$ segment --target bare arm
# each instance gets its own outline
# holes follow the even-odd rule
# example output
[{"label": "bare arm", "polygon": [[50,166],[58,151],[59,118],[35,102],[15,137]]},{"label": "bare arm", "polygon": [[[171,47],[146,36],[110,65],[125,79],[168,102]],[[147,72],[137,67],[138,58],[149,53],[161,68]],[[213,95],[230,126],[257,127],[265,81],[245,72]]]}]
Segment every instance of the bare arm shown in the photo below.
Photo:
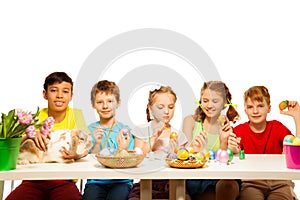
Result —
[{"label": "bare arm", "polygon": [[150,148],[148,142],[144,140],[140,139],[136,137],[135,137],[134,141],[135,145],[135,149],[137,147],[141,149],[143,149],[141,150],[145,153],[143,154],[146,154],[150,152]]},{"label": "bare arm", "polygon": [[188,144],[192,144],[191,143],[193,139],[193,130],[195,126],[195,121],[192,116],[193,115],[188,115],[190,116],[185,117],[183,121],[183,125],[182,130],[185,135],[186,135],[188,142]]},{"label": "bare arm", "polygon": [[300,107],[297,101],[288,101],[288,110],[284,110],[279,112],[282,114],[292,116],[294,120],[296,129],[296,136],[300,136]]}]

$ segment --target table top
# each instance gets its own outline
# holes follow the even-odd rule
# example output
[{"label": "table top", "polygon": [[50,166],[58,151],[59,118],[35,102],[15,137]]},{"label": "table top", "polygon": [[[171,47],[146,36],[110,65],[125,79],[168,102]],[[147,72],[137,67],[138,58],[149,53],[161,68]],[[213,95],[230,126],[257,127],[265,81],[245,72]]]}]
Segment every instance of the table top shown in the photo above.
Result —
[{"label": "table top", "polygon": [[300,170],[288,169],[285,162],[285,156],[281,155],[265,154],[261,155],[253,154],[247,154],[245,159],[240,161],[238,157],[234,157],[231,164],[221,164],[214,161],[208,162],[203,168],[191,169],[181,169],[169,167],[163,159],[150,159],[146,157],[141,164],[134,168],[116,169],[106,168],[99,163],[93,154],[91,154],[86,157],[76,162],[70,164],[56,163],[39,164],[17,165],[16,170],[4,171],[0,171],[0,180],[34,180],[57,179],[83,179],[98,178],[121,179],[196,179],[283,179],[300,180]]}]

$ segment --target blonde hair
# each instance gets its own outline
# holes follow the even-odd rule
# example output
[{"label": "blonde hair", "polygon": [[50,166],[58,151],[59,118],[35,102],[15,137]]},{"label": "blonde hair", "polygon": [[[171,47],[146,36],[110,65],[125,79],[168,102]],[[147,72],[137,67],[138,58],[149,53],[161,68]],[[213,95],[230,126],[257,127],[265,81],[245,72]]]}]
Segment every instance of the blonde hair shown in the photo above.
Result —
[{"label": "blonde hair", "polygon": [[148,102],[146,110],[147,120],[148,122],[152,120],[150,116],[150,114],[149,107],[153,105],[154,104],[154,100],[156,96],[156,95],[161,94],[169,93],[170,94],[174,96],[174,103],[176,103],[177,99],[176,93],[173,91],[171,87],[167,86],[161,86],[157,89],[155,89],[149,92]]}]

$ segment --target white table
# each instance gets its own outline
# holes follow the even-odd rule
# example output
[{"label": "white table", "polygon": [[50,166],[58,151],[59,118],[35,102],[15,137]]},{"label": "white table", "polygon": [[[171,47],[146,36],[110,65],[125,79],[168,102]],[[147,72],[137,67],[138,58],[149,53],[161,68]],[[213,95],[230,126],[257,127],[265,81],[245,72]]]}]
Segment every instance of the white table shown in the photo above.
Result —
[{"label": "white table", "polygon": [[141,194],[143,199],[151,199],[151,180],[156,179],[170,179],[170,198],[175,199],[184,199],[185,195],[185,179],[275,179],[300,180],[300,170],[289,169],[286,167],[284,155],[251,155],[247,154],[245,159],[240,161],[238,157],[234,157],[232,164],[229,165],[212,162],[208,163],[204,168],[192,169],[181,169],[171,168],[167,166],[164,160],[149,160],[147,157],[137,168],[115,169],[106,168],[99,164],[93,155],[89,155],[77,162],[70,164],[61,164],[57,163],[41,164],[18,165],[16,170],[6,171],[0,172],[0,180],[32,180],[55,179],[87,179],[92,178],[129,179],[141,179]]}]

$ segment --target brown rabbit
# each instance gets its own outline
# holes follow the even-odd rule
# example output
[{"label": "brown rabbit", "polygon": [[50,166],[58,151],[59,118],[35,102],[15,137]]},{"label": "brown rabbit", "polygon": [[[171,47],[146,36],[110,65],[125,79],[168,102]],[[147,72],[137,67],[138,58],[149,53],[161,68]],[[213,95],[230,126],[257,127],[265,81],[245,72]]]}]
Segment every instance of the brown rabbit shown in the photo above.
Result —
[{"label": "brown rabbit", "polygon": [[57,130],[51,133],[51,138],[48,142],[47,146],[47,150],[45,152],[38,149],[35,144],[33,140],[28,139],[21,144],[20,151],[18,159],[18,164],[41,163],[47,163],[51,162],[66,163],[74,162],[74,159],[68,159],[62,158],[61,150],[65,149],[69,155],[77,155],[82,154],[90,149],[92,145],[91,139],[88,133],[83,130],[79,129],[74,129],[70,130],[66,129],[64,130]]}]

